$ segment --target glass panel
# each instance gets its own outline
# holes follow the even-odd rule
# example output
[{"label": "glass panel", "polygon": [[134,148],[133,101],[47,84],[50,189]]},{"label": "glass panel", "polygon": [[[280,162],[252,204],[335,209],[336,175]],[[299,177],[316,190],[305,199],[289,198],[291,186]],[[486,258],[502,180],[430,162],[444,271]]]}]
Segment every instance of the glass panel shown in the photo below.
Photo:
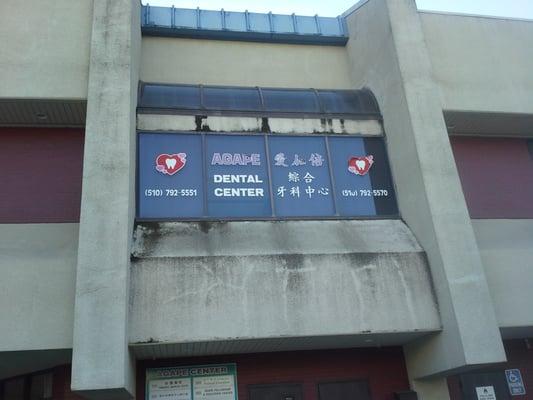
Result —
[{"label": "glass panel", "polygon": [[316,21],[314,17],[304,16],[298,16],[296,17],[297,21],[297,27],[298,33],[305,34],[318,34],[317,30]]},{"label": "glass panel", "polygon": [[260,32],[270,32],[270,25],[269,21],[268,16],[267,14],[253,13],[248,13],[249,17],[250,29],[251,31]]},{"label": "glass panel", "polygon": [[308,90],[292,90],[270,89],[264,89],[262,90],[264,101],[266,111],[289,112],[301,112],[318,113],[320,111],[314,91]]},{"label": "glass panel", "polygon": [[259,93],[257,89],[253,88],[240,89],[234,88],[226,88],[204,87],[204,104],[207,109],[216,110],[230,110],[253,111],[261,111],[261,106]]},{"label": "glass panel", "polygon": [[339,21],[335,18],[319,17],[319,22],[321,29],[322,36],[323,35],[338,36],[342,36],[343,34],[341,30],[339,25]]},{"label": "glass panel", "polygon": [[201,20],[200,18],[201,24],[201,28],[203,29],[222,30],[222,17],[221,12],[217,11],[213,11],[201,10],[200,12]]},{"label": "glass panel", "polygon": [[178,27],[193,28],[197,28],[197,10],[191,9],[181,9],[177,8],[179,9],[175,9],[175,26]]},{"label": "glass panel", "polygon": [[244,13],[234,12],[225,12],[225,17],[226,29],[236,31],[246,31],[246,24],[245,15]]},{"label": "glass panel", "polygon": [[361,103],[357,92],[353,91],[339,92],[341,91],[318,91],[320,99],[324,108],[324,112],[329,113],[342,113],[349,114],[361,112]]},{"label": "glass panel", "polygon": [[294,33],[294,28],[292,18],[292,16],[288,15],[284,15],[274,14],[272,15],[273,21],[274,31],[277,33]]},{"label": "glass panel", "polygon": [[370,91],[364,90],[363,90],[356,91],[360,101],[360,107],[361,105],[360,112],[363,113],[372,113],[379,114],[379,107],[378,107],[374,98]]},{"label": "glass panel", "polygon": [[146,85],[145,84],[140,103],[140,107],[159,108],[200,109],[200,94],[199,87],[193,86],[177,86],[155,85]]},{"label": "glass panel", "polygon": [[158,26],[171,27],[171,9],[167,7],[158,7],[150,6],[149,9],[149,22],[148,20],[149,25],[154,25]]}]

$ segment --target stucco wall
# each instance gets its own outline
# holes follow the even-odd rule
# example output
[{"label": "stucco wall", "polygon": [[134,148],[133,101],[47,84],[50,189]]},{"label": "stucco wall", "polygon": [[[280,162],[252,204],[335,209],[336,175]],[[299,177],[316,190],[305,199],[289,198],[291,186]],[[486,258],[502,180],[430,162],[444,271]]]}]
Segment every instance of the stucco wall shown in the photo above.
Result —
[{"label": "stucco wall", "polygon": [[0,87],[0,98],[57,98],[84,99],[87,95],[88,65],[89,61],[89,45],[91,33],[92,13],[93,0],[56,0],[52,1],[32,0],[1,0],[0,5]]},{"label": "stucco wall", "polygon": [[431,60],[434,78],[440,89],[444,109],[455,110],[533,113],[533,53],[531,49],[533,45],[533,21],[527,21],[431,13],[421,12],[420,16],[426,44]]},{"label": "stucco wall", "polygon": [[350,88],[347,54],[344,47],[237,42],[208,40],[146,37],[142,38],[141,80],[148,82],[249,86],[280,87],[324,88],[345,89]]},{"label": "stucco wall", "polygon": [[[508,329],[508,328],[529,327],[533,329],[533,314],[530,309],[533,302],[533,250],[532,242],[533,234],[533,219],[496,220],[485,219],[472,221],[483,262],[496,314],[500,328]],[[509,329],[510,335],[513,332]]]},{"label": "stucco wall", "polygon": [[45,349],[66,349],[72,347],[72,338],[76,265],[78,238],[78,224],[0,224],[0,300],[0,351],[34,350]]},{"label": "stucco wall", "polygon": [[[409,230],[400,220],[380,221],[263,221],[212,223],[172,223],[139,225],[135,232],[131,280],[130,339],[131,344],[213,342],[225,340],[242,341],[254,339],[302,337],[319,338],[324,336],[396,334],[401,344],[402,333],[418,334],[440,330],[440,323],[425,257]],[[260,348],[264,351],[269,347],[264,343]]]},{"label": "stucco wall", "polygon": [[[397,196],[401,215],[427,254],[439,307],[443,330],[440,334],[406,346],[406,360],[411,378],[434,376],[471,365],[503,361],[505,357],[480,256],[477,250],[473,229],[470,223],[443,117],[439,89],[433,80],[431,62],[418,12],[414,0],[370,0],[346,18],[350,37],[347,45],[354,87],[366,86],[375,94],[383,116],[391,167],[397,189]],[[421,398],[436,398],[428,390]],[[441,381],[434,388],[442,392]]]}]

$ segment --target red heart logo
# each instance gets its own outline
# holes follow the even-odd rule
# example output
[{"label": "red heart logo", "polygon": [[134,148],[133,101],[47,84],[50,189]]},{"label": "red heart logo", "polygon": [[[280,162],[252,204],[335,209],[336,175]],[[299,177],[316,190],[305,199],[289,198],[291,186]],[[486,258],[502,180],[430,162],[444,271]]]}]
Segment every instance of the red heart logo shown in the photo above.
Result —
[{"label": "red heart logo", "polygon": [[185,166],[186,162],[186,153],[170,154],[161,154],[157,156],[156,161],[156,170],[164,174],[171,175],[175,174],[179,171]]},{"label": "red heart logo", "polygon": [[363,175],[367,174],[370,168],[374,162],[372,154],[367,156],[357,157],[351,157],[348,162],[348,171],[356,175]]}]

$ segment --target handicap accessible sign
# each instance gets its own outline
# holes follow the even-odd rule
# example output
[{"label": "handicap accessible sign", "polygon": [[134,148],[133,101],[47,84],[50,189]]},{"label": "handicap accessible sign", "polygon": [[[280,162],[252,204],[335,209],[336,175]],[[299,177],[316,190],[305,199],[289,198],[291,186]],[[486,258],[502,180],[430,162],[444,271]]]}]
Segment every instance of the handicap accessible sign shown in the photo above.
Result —
[{"label": "handicap accessible sign", "polygon": [[519,395],[525,395],[526,392],[522,377],[519,369],[509,369],[505,370],[506,378],[509,389],[510,394],[514,396]]}]

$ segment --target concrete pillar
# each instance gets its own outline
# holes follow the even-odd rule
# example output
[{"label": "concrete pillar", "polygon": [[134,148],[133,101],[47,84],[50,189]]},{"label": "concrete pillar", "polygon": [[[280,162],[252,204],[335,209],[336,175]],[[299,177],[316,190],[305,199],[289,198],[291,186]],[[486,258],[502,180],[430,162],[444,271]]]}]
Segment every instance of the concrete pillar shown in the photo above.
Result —
[{"label": "concrete pillar", "polygon": [[405,347],[408,368],[412,379],[437,375],[444,375],[476,365],[505,361],[505,355],[479,252],[466,206],[443,118],[439,90],[432,77],[432,70],[419,17],[414,0],[370,0],[351,10],[347,20],[350,37],[347,47],[354,87],[369,87],[376,96],[383,116],[392,171],[395,180],[401,215],[412,230],[428,255],[442,322],[442,332],[411,344]]},{"label": "concrete pillar", "polygon": [[135,211],[134,195],[136,142],[135,137],[135,112],[137,97],[139,56],[140,52],[140,2],[136,0],[94,0],[84,158],[83,182],[76,287],[71,389],[88,398],[101,399],[124,399],[133,397],[135,383],[134,364],[128,349],[128,305],[130,245]]}]

